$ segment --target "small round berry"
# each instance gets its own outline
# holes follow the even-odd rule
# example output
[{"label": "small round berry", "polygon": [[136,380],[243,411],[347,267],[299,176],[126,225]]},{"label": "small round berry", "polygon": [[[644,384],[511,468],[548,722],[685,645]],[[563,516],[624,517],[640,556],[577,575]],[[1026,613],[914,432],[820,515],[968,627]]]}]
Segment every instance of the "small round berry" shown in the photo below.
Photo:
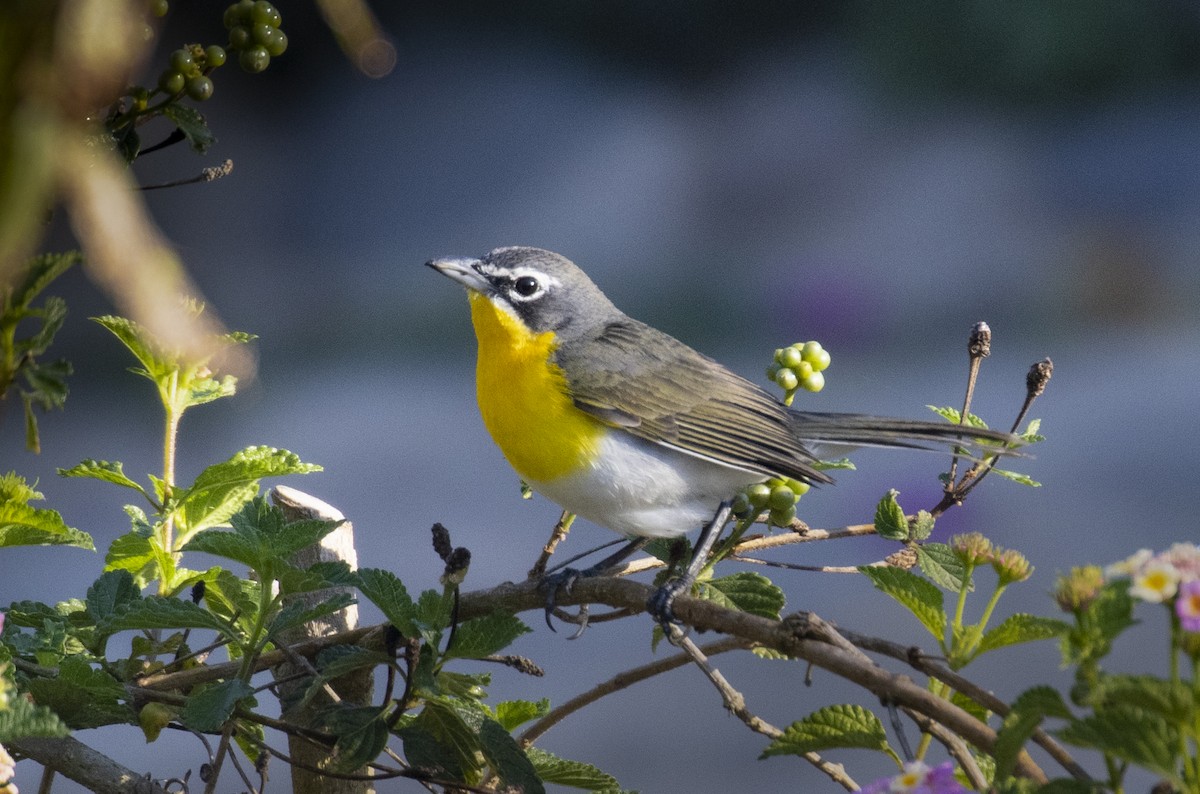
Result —
[{"label": "small round berry", "polygon": [[172,52],[169,60],[170,68],[180,73],[187,73],[195,68],[195,62],[191,52],[187,49],[179,49]]},{"label": "small round berry", "polygon": [[764,483],[759,483],[749,487],[745,492],[749,502],[754,509],[760,510],[766,507],[771,493],[771,488]]},{"label": "small round berry", "polygon": [[176,94],[182,91],[185,85],[185,78],[182,73],[174,70],[168,69],[161,74],[158,81],[158,86],[164,93],[171,94]]},{"label": "small round berry", "polygon": [[223,24],[226,29],[230,30],[237,26],[241,20],[238,10],[238,6],[235,4],[227,7],[224,12],[223,17]]},{"label": "small round berry", "polygon": [[796,509],[794,504],[782,510],[771,510],[769,514],[768,523],[775,526],[784,527],[789,526],[796,516]]},{"label": "small round berry", "polygon": [[810,392],[819,392],[825,387],[825,378],[821,372],[813,372],[809,377],[804,379],[801,384],[804,389]]},{"label": "small round berry", "polygon": [[831,361],[831,357],[828,351],[824,350],[818,342],[811,341],[804,344],[803,358],[810,363],[815,371],[821,372],[828,367]]},{"label": "small round berry", "polygon": [[802,352],[794,346],[790,346],[782,349],[779,358],[779,362],[782,366],[795,369],[803,360]]},{"label": "small round berry", "polygon": [[799,379],[794,371],[787,368],[782,368],[776,373],[775,380],[778,385],[786,391],[794,391],[797,387],[799,383]]},{"label": "small round berry", "polygon": [[277,57],[281,55],[286,51],[288,44],[288,38],[284,32],[276,28],[271,28],[272,32],[270,40],[264,45],[269,53],[272,57]]},{"label": "small round berry", "polygon": [[265,47],[270,42],[272,33],[275,29],[265,23],[256,22],[250,27],[252,41],[257,45]]},{"label": "small round berry", "polygon": [[213,82],[209,77],[202,75],[198,75],[188,79],[186,85],[187,94],[193,99],[199,101],[203,101],[208,99],[212,96],[214,88]]},{"label": "small round berry", "polygon": [[244,71],[251,73],[259,73],[263,71],[268,67],[270,60],[270,55],[264,47],[258,46],[254,46],[247,49],[242,50],[239,55],[239,64]]},{"label": "small round berry", "polygon": [[243,51],[252,46],[252,37],[250,31],[246,26],[238,25],[230,29],[229,34],[229,49]]},{"label": "small round berry", "polygon": [[274,5],[266,0],[257,0],[253,5],[250,14],[251,20],[256,23],[263,23],[278,28],[281,23],[281,15]]},{"label": "small round berry", "polygon": [[811,486],[807,483],[790,478],[786,481],[789,488],[796,494],[797,498],[809,492]]},{"label": "small round berry", "polygon": [[812,364],[805,360],[802,360],[797,366],[792,368],[793,370],[801,381],[808,377],[814,372],[814,368]]},{"label": "small round berry", "polygon": [[210,45],[205,50],[205,62],[210,67],[220,67],[227,61],[227,54],[225,49],[217,45]]},{"label": "small round berry", "polygon": [[772,512],[785,510],[795,504],[797,496],[791,488],[786,485],[780,485],[773,488],[768,499],[768,506]]},{"label": "small round berry", "polygon": [[168,0],[151,0],[150,5],[150,10],[153,16],[160,18],[164,17],[169,12],[169,5]]},{"label": "small round berry", "polygon": [[743,519],[749,516],[752,511],[752,507],[745,492],[739,492],[733,500],[731,507],[731,512],[736,518]]}]

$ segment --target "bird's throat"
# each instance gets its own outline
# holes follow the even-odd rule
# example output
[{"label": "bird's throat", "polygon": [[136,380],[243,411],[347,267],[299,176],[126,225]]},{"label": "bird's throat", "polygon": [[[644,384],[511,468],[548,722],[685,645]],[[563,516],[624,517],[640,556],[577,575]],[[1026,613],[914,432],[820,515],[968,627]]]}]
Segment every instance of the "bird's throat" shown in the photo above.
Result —
[{"label": "bird's throat", "polygon": [[478,343],[478,354],[476,378],[477,398],[485,426],[509,462],[521,477],[532,483],[553,481],[588,466],[597,453],[599,441],[607,430],[602,424],[573,405],[565,373],[550,359],[557,345],[553,332],[535,333],[509,311],[482,294],[470,292],[472,320]]}]

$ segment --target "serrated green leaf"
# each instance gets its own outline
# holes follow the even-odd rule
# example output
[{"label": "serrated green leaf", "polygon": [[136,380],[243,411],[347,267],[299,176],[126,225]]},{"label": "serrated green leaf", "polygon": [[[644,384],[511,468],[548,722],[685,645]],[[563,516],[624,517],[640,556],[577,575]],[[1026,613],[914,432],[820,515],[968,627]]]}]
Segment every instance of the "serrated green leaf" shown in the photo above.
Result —
[{"label": "serrated green leaf", "polygon": [[1041,483],[1032,479],[1027,475],[1012,471],[993,467],[992,472],[1013,482],[1031,487],[1041,487]]},{"label": "serrated green leaf", "polygon": [[130,573],[139,589],[158,579],[169,581],[174,578],[176,571],[174,559],[162,550],[157,537],[147,528],[133,530],[119,537],[110,545],[105,558],[105,571],[122,570]]},{"label": "serrated green leaf", "polygon": [[107,315],[90,318],[117,337],[142,365],[142,369],[134,369],[133,371],[157,383],[178,368],[178,364],[163,352],[152,342],[148,332],[135,322],[119,316]]},{"label": "serrated green leaf", "polygon": [[943,595],[937,587],[928,581],[906,570],[892,566],[863,566],[858,569],[867,576],[877,588],[905,606],[940,643],[944,642],[944,636],[947,619],[943,607]]},{"label": "serrated green leaf", "polygon": [[219,570],[215,577],[206,578],[204,602],[214,614],[232,623],[236,619],[237,625],[247,632],[251,630],[258,617],[261,588],[261,583],[236,576],[229,571]]},{"label": "serrated green leaf", "polygon": [[1073,745],[1091,748],[1140,766],[1171,780],[1178,780],[1178,771],[1175,767],[1175,750],[1179,741],[1178,729],[1151,712],[1132,706],[1122,705],[1097,711],[1092,715],[1073,721],[1055,733],[1062,740]]},{"label": "serrated green leaf", "polygon": [[910,536],[912,540],[923,541],[931,535],[935,525],[935,520],[932,514],[925,510],[919,510],[915,516],[910,526]]},{"label": "serrated green leaf", "polygon": [[544,792],[544,786],[530,760],[512,736],[498,723],[491,719],[485,719],[479,730],[480,745],[483,755],[495,774],[499,777],[502,790],[520,791],[524,794],[540,794]]},{"label": "serrated green leaf", "polygon": [[[473,785],[479,782],[482,770],[479,758],[481,750],[479,737],[475,729],[466,722],[461,711],[440,700],[430,699],[412,724],[409,729],[424,731],[435,739],[443,754],[448,754],[450,763],[448,767],[461,769],[462,780]],[[407,752],[408,746],[407,739],[405,744]]]},{"label": "serrated green leaf", "polygon": [[1102,676],[1092,690],[1091,702],[1099,709],[1122,705],[1135,706],[1155,714],[1173,724],[1184,724],[1196,718],[1197,706],[1193,690],[1183,682],[1166,680],[1147,675],[1110,674]]},{"label": "serrated green leaf", "polygon": [[620,790],[620,784],[614,777],[587,763],[561,758],[537,747],[530,747],[525,751],[539,778],[544,782],[589,791],[611,792]]},{"label": "serrated green leaf", "polygon": [[13,546],[34,545],[69,545],[94,551],[94,542],[89,534],[68,526],[57,511],[38,508],[16,501],[0,502],[0,548]]},{"label": "serrated green leaf", "polygon": [[453,598],[442,592],[430,589],[424,591],[419,595],[415,605],[415,621],[421,632],[421,636],[430,644],[437,644],[441,631],[449,627],[452,615]]},{"label": "serrated green leaf", "polygon": [[416,608],[401,580],[389,571],[383,569],[361,568],[357,571],[355,586],[373,603],[383,612],[387,620],[405,637],[417,637],[420,633],[416,623]]},{"label": "serrated green leaf", "polygon": [[[953,593],[959,593],[967,570],[961,560],[946,543],[926,543],[917,546],[918,564],[925,575],[937,585]],[[967,588],[969,593],[974,590],[974,581],[968,581]]]},{"label": "serrated green leaf", "polygon": [[786,601],[783,591],[766,577],[754,572],[741,572],[700,583],[699,590],[700,597],[720,604],[725,607],[772,619],[778,619]]},{"label": "serrated green leaf", "polygon": [[1003,781],[1011,777],[1021,750],[1047,715],[1069,719],[1070,714],[1057,691],[1047,686],[1038,686],[1025,691],[1016,699],[998,732],[993,754],[995,762],[995,780]]},{"label": "serrated green leaf", "polygon": [[28,485],[26,479],[11,471],[0,476],[0,503],[12,503],[27,504],[31,501],[40,501],[45,499],[44,495]]},{"label": "serrated green leaf", "polygon": [[355,603],[355,599],[350,593],[334,593],[316,605],[307,606],[302,602],[295,602],[285,605],[275,616],[272,620],[268,631],[272,637],[276,634],[342,610]]},{"label": "serrated green leaf", "polygon": [[977,655],[998,648],[1020,643],[1052,638],[1061,636],[1070,630],[1070,626],[1062,621],[1021,613],[1017,613],[1009,616],[1000,624],[984,634],[977,649]]},{"label": "serrated green leaf", "polygon": [[978,719],[982,722],[987,722],[991,711],[968,696],[956,690],[952,693],[951,698],[952,703]]},{"label": "serrated green leaf", "polygon": [[324,649],[318,653],[316,660],[316,666],[324,681],[332,680],[364,667],[371,667],[389,662],[389,657],[381,652],[357,646],[335,646]]},{"label": "serrated green leaf", "polygon": [[427,730],[415,725],[415,721],[399,728],[396,733],[402,739],[405,758],[412,767],[426,772],[440,779],[466,782],[467,772],[463,767],[459,754],[446,746]]},{"label": "serrated green leaf", "polygon": [[325,730],[337,737],[333,752],[323,765],[332,771],[343,773],[353,773],[376,758],[386,744],[389,736],[389,731],[384,716],[384,709],[372,706],[352,706],[344,704],[337,704],[325,710],[322,715]]},{"label": "serrated green leaf", "polygon": [[286,561],[293,553],[316,542],[337,527],[341,522],[314,520],[287,521],[280,510],[258,496],[230,517],[231,531],[208,529],[194,536],[184,547],[184,551],[201,551],[241,562],[253,569],[264,579],[275,579],[285,570],[291,567]]},{"label": "serrated green leaf", "polygon": [[58,474],[64,477],[89,478],[108,482],[138,491],[145,494],[145,489],[139,484],[128,477],[123,471],[123,464],[119,461],[99,461],[91,459],[85,459],[78,464],[68,469],[58,468]]},{"label": "serrated green leaf", "polygon": [[480,659],[497,653],[507,647],[518,637],[531,631],[520,619],[511,614],[494,613],[486,616],[461,623],[455,631],[453,644],[445,650],[445,658]]},{"label": "serrated green leaf", "polygon": [[236,392],[236,378],[231,375],[224,375],[219,378],[207,377],[198,377],[189,381],[186,395],[182,398],[180,407],[192,407],[208,403],[219,399],[233,396]]},{"label": "serrated green leaf", "polygon": [[141,598],[140,591],[129,572],[122,570],[104,572],[88,589],[85,600],[89,614],[98,625],[114,615],[116,611]]},{"label": "serrated green leaf", "polygon": [[965,424],[971,427],[987,429],[988,425],[979,417],[973,414],[968,413],[967,418],[965,423],[961,422],[962,414],[960,410],[952,407],[939,407],[931,405],[926,405],[927,408],[941,416],[952,424]]},{"label": "serrated green leaf", "polygon": [[29,690],[38,704],[48,707],[73,729],[96,727],[117,723],[132,723],[136,718],[131,708],[121,702],[126,696],[124,687],[106,672],[94,669],[80,657],[67,657],[62,660],[57,677],[33,679],[29,683]]},{"label": "serrated green leaf", "polygon": [[163,629],[210,629],[237,640],[238,635],[227,623],[215,614],[189,601],[159,596],[148,596],[141,599],[127,603],[117,609],[101,626],[106,633],[124,630]]},{"label": "serrated green leaf", "polygon": [[884,496],[877,505],[874,520],[874,526],[880,537],[892,540],[907,540],[909,536],[909,530],[908,523],[903,510],[897,502],[898,491],[892,488]]},{"label": "serrated green leaf", "polygon": [[17,308],[26,308],[52,282],[73,266],[83,261],[82,253],[77,251],[43,253],[31,258],[24,266],[24,276],[20,283],[14,290],[10,299],[10,306]]},{"label": "serrated green leaf", "polygon": [[258,764],[260,756],[262,755],[266,737],[265,730],[262,725],[246,720],[239,720],[234,734],[234,738],[240,748],[250,761],[252,766]]},{"label": "serrated green leaf", "polygon": [[189,143],[196,152],[203,154],[216,140],[211,131],[208,127],[203,115],[192,107],[174,102],[170,102],[161,108],[162,115],[174,123],[185,136]]},{"label": "serrated green leaf", "polygon": [[208,686],[189,696],[187,702],[180,713],[180,720],[186,725],[194,730],[202,732],[212,732],[219,731],[232,715],[239,704],[244,702],[250,707],[256,705],[252,686],[239,679],[231,679]]},{"label": "serrated green leaf", "polygon": [[820,471],[831,470],[856,470],[855,464],[848,458],[843,458],[836,460],[823,460],[815,461],[810,464],[816,469]]},{"label": "serrated green leaf", "polygon": [[888,747],[885,729],[878,717],[859,705],[844,704],[824,707],[791,725],[764,750],[760,758],[788,754],[800,755],[836,748],[858,748],[885,751]]},{"label": "serrated green leaf", "polygon": [[550,712],[550,699],[544,698],[537,702],[523,700],[503,701],[496,705],[496,719],[506,730],[510,731],[530,720],[538,719]]},{"label": "serrated green leaf", "polygon": [[36,705],[22,697],[11,697],[6,707],[0,710],[0,745],[14,740],[35,737],[58,738],[68,735],[70,729],[51,709],[43,705]]},{"label": "serrated green leaf", "polygon": [[4,611],[6,624],[31,628],[41,628],[46,621],[69,623],[84,625],[90,622],[85,604],[77,598],[52,606],[39,602],[28,600],[14,602]]}]

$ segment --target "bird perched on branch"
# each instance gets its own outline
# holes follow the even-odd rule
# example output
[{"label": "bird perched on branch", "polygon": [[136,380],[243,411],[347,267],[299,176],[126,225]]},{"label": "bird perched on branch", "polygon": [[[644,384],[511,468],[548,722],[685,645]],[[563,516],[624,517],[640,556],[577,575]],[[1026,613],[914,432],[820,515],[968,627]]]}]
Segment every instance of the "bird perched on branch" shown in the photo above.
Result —
[{"label": "bird perched on branch", "polygon": [[513,468],[530,487],[568,511],[631,538],[630,545],[582,572],[566,569],[546,578],[547,622],[559,587],[569,588],[578,577],[602,574],[655,537],[675,537],[701,528],[688,572],[658,590],[647,606],[659,622],[672,622],[671,601],[691,584],[729,516],[732,500],[739,490],[774,476],[808,483],[832,483],[832,478],[815,466],[815,444],[921,447],[928,443],[975,446],[984,441],[1013,446],[1021,441],[1010,434],[953,424],[838,413],[792,411],[769,393],[667,334],[622,313],[578,266],[559,254],[529,246],[494,249],[481,258],[439,258],[426,264],[467,288],[478,348],[476,376],[477,398],[485,426]]}]

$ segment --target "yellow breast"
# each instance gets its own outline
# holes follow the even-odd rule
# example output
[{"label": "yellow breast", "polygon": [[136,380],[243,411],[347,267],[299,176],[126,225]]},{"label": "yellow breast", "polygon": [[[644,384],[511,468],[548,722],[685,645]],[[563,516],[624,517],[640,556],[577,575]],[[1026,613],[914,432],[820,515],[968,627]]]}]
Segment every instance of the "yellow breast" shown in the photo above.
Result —
[{"label": "yellow breast", "polygon": [[472,319],[478,342],[477,397],[483,420],[493,439],[517,473],[526,480],[548,482],[576,471],[591,461],[606,430],[603,425],[574,406],[570,397],[564,372],[549,359],[556,345],[552,333],[533,334],[521,322],[483,295],[472,292],[470,296]]}]

